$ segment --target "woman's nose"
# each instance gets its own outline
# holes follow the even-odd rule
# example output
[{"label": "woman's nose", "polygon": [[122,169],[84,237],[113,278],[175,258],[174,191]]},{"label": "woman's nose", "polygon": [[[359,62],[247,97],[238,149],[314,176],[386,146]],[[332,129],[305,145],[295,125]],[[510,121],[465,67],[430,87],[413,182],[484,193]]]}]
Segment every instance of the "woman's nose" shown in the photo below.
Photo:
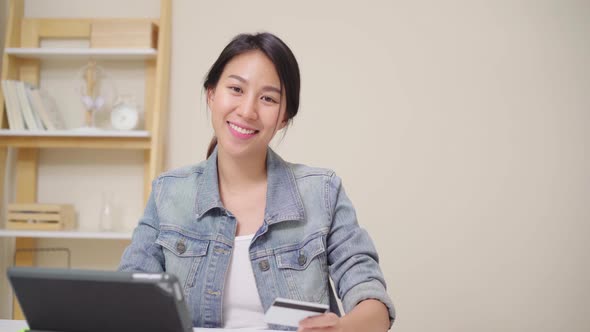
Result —
[{"label": "woman's nose", "polygon": [[242,117],[254,120],[256,120],[258,116],[257,112],[256,99],[254,98],[248,98],[247,100],[243,100],[245,101],[240,105],[239,109],[239,113]]}]

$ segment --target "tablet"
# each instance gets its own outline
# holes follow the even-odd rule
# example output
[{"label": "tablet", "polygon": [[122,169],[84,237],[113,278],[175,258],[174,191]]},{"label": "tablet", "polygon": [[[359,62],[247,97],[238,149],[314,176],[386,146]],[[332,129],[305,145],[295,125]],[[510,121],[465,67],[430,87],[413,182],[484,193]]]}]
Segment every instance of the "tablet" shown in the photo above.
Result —
[{"label": "tablet", "polygon": [[127,332],[131,331],[154,332],[192,332],[192,320],[183,297],[183,292],[176,277],[167,273],[143,273],[64,269],[53,269],[22,267],[11,267],[7,272],[10,282],[27,321],[30,330],[41,331],[72,332],[78,331],[93,332]]}]

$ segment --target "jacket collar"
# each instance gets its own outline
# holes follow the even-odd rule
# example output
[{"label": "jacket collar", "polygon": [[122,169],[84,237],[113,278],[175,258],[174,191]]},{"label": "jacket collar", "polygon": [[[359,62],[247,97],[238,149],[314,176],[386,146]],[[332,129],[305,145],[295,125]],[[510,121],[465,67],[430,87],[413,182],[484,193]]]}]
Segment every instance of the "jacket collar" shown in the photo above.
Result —
[{"label": "jacket collar", "polygon": [[[267,171],[267,189],[265,215],[265,220],[269,225],[286,220],[300,220],[304,219],[305,215],[302,201],[296,185],[294,174],[286,162],[277,154],[272,149],[268,148],[266,161]],[[219,192],[217,165],[217,149],[216,147],[210,157],[206,160],[203,172],[199,179],[197,184],[196,213],[197,218],[200,218],[210,210],[214,208],[224,209]]]}]

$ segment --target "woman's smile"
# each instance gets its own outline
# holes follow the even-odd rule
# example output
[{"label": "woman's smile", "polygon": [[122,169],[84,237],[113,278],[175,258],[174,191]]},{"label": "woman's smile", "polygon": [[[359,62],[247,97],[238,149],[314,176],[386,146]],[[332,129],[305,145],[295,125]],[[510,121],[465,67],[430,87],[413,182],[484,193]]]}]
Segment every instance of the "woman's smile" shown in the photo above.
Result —
[{"label": "woman's smile", "polygon": [[239,139],[246,140],[251,138],[255,136],[259,131],[259,130],[252,129],[243,127],[228,121],[227,120],[228,127],[233,136]]}]

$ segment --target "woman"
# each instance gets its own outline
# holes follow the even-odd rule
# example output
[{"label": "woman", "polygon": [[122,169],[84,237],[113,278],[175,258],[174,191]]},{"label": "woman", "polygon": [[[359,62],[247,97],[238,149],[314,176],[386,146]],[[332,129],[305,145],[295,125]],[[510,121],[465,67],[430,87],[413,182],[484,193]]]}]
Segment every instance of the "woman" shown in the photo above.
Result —
[{"label": "woman", "polygon": [[333,313],[338,311],[329,280],[331,276],[347,315],[340,317],[334,313],[311,317],[300,322],[298,331],[386,331],[391,325],[395,315],[378,262],[377,253],[367,233],[358,226],[353,206],[342,188],[341,181],[333,171],[287,163],[268,147],[271,139],[292,120],[298,111],[300,84],[299,68],[293,53],[280,39],[268,33],[238,35],[227,45],[209,71],[204,84],[215,136],[209,148],[207,160],[196,165],[167,172],[155,179],[144,215],[134,233],[132,243],[123,253],[120,270],[153,272],[166,271],[176,275],[182,283],[195,327],[254,327],[280,329],[291,329],[283,326],[267,326],[263,321],[264,312],[277,297],[330,304]]}]

